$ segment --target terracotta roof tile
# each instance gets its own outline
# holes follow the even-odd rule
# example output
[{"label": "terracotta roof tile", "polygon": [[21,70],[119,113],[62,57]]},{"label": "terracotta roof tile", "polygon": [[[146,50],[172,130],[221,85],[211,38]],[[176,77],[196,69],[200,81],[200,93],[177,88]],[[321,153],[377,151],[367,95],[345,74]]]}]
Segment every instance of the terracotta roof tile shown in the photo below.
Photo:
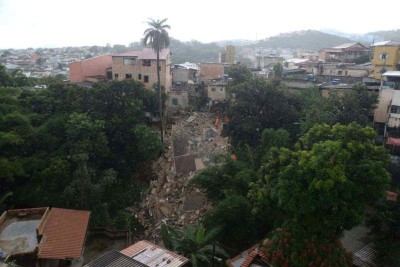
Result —
[{"label": "terracotta roof tile", "polygon": [[78,259],[81,257],[84,244],[90,215],[90,211],[70,210],[68,209],[52,208],[49,214],[45,225],[43,229],[43,236],[39,245],[38,258],[53,259]]}]

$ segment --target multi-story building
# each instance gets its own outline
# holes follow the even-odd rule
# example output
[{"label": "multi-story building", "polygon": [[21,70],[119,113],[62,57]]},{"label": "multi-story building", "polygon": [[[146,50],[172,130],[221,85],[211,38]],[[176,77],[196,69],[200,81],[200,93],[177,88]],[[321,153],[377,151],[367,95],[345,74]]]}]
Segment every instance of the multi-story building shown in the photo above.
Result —
[{"label": "multi-story building", "polygon": [[230,65],[235,64],[235,46],[231,45],[227,45],[225,48],[225,51],[220,52],[219,55],[219,63],[229,64]]},{"label": "multi-story building", "polygon": [[320,54],[319,59],[326,62],[341,62],[352,63],[358,58],[365,55],[369,55],[371,50],[367,47],[358,42],[356,43],[348,43],[340,45],[335,47],[329,48],[325,48],[320,51]]},{"label": "multi-story building", "polygon": [[389,71],[382,75],[383,79],[380,87],[378,104],[375,110],[374,115],[374,124],[381,139],[380,141],[385,144],[391,146],[391,149],[396,149],[396,154],[400,152],[400,71]]},{"label": "multi-story building", "polygon": [[209,82],[215,80],[220,80],[224,78],[225,71],[224,66],[222,63],[200,63],[199,66],[200,67],[199,72],[199,81],[202,82]]},{"label": "multi-story building", "polygon": [[[155,51],[150,48],[146,48],[138,51],[131,51],[115,55],[112,56],[112,79],[117,80],[132,79],[140,81],[149,89],[153,87],[153,84],[157,84],[157,56]],[[170,49],[164,49],[159,53],[160,65],[160,84],[165,87],[168,92],[172,84],[172,78],[170,66]]]},{"label": "multi-story building", "polygon": [[73,62],[69,64],[69,69],[70,81],[76,83],[87,81],[94,81],[107,80],[107,74],[107,70],[111,68],[112,64],[112,55],[103,55],[99,56],[80,61]]},{"label": "multi-story building", "polygon": [[373,77],[376,79],[382,79],[382,74],[388,71],[395,71],[400,70],[400,42],[390,41],[385,41],[383,42],[376,43],[371,46],[374,48],[373,57],[374,72]]}]

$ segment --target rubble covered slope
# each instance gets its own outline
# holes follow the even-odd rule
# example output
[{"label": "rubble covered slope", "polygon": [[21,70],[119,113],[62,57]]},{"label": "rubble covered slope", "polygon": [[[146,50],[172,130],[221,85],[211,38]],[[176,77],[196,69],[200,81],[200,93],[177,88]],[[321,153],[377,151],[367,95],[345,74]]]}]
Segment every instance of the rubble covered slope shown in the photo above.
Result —
[{"label": "rubble covered slope", "polygon": [[205,196],[199,189],[187,187],[187,181],[204,168],[213,165],[215,157],[228,154],[228,137],[222,137],[221,134],[222,127],[216,122],[218,117],[214,114],[199,112],[192,112],[190,113],[183,113],[173,118],[172,126],[168,129],[165,140],[167,148],[164,154],[152,165],[158,176],[156,180],[151,181],[148,194],[144,197],[137,213],[137,217],[140,222],[145,228],[144,238],[158,243],[160,240],[159,230],[162,223],[166,223],[171,226],[179,227],[187,224],[191,224],[204,215],[205,211],[211,207]]}]

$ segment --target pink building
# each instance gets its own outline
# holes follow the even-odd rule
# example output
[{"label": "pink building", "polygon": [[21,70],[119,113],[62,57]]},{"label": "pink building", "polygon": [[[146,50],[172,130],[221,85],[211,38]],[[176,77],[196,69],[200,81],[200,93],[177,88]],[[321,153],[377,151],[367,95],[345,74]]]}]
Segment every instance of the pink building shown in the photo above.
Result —
[{"label": "pink building", "polygon": [[70,63],[69,65],[70,73],[70,81],[73,82],[94,81],[107,80],[107,69],[110,69],[112,66],[112,55],[103,55],[84,60]]}]

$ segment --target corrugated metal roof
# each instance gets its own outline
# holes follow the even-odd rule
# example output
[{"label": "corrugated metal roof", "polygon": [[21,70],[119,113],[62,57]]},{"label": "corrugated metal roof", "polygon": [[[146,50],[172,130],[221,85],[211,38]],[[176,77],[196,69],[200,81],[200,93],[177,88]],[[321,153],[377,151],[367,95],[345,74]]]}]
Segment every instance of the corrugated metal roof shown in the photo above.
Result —
[{"label": "corrugated metal roof", "polygon": [[347,43],[343,44],[333,47],[334,48],[339,49],[348,48],[353,46],[359,43],[355,42],[352,42],[354,43]]},{"label": "corrugated metal roof", "polygon": [[103,255],[86,265],[84,266],[87,267],[146,267],[148,266],[135,260],[117,251],[113,250],[112,250]]},{"label": "corrugated metal roof", "polygon": [[393,76],[400,77],[400,71],[388,71],[384,73],[383,72],[382,76],[390,76],[395,77]]},{"label": "corrugated metal roof", "polygon": [[127,248],[120,252],[144,264],[149,267],[161,266],[160,264],[164,264],[162,266],[169,267],[178,267],[182,266],[189,261],[186,257],[180,255],[166,249],[160,247],[146,240],[142,240]]},{"label": "corrugated metal roof", "polygon": [[381,42],[377,42],[371,45],[372,46],[400,46],[400,42],[394,41],[383,41]]},{"label": "corrugated metal roof", "polygon": [[90,213],[89,211],[74,210],[55,208],[51,208],[49,215],[43,230],[43,236],[39,245],[38,258],[41,259],[78,259],[82,256],[82,251],[86,236],[87,229],[89,221]]}]

